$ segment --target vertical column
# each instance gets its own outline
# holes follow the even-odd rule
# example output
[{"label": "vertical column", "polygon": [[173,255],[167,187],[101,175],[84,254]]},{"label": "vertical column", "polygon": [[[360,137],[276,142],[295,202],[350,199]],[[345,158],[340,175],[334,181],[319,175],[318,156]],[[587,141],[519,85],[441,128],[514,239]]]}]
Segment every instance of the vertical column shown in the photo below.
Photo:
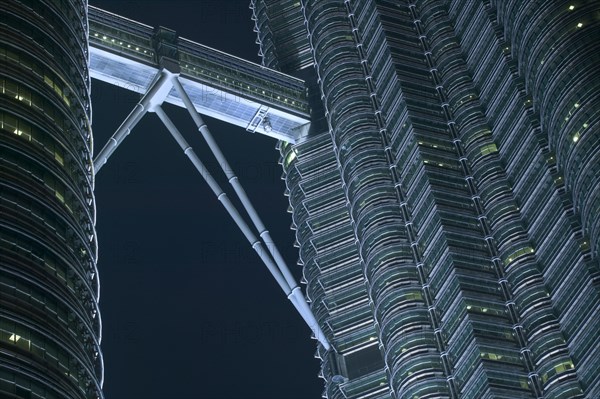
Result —
[{"label": "vertical column", "polygon": [[[400,397],[418,385],[427,391],[447,395],[447,380],[436,377],[444,373],[434,334],[417,268],[401,209],[401,201],[395,189],[397,185],[390,170],[391,159],[385,137],[385,124],[381,110],[374,105],[370,74],[365,74],[360,45],[356,43],[346,5],[340,1],[317,2],[305,1],[303,6],[328,121],[354,232],[360,251],[361,262],[369,290],[373,310],[379,330],[379,337],[393,391]],[[419,339],[413,334],[397,334],[398,329],[407,320],[419,327]],[[413,346],[428,349],[418,357],[404,357],[403,353],[413,350]]]},{"label": "vertical column", "polygon": [[31,397],[35,394],[55,398],[102,398],[103,365],[100,350],[101,323],[98,311],[99,285],[96,266],[97,248],[94,223],[92,148],[87,37],[87,5],[85,1],[60,2],[41,0],[22,2],[1,2],[0,8],[0,149],[0,315],[0,397]]}]

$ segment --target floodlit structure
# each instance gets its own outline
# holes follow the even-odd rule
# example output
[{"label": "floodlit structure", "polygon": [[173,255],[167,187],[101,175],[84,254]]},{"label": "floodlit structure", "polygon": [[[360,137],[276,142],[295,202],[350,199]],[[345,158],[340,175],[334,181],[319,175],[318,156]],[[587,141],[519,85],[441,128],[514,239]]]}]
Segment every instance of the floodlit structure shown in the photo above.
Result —
[{"label": "floodlit structure", "polygon": [[[147,111],[156,113],[233,219],[316,338],[327,398],[600,398],[600,263],[600,133],[600,80],[594,74],[600,55],[598,2],[312,0],[250,1],[264,65],[258,65],[178,37],[174,31],[145,25],[74,1],[23,0],[0,4],[0,279],[0,396],[14,398],[102,398],[103,373],[93,190],[94,177]],[[305,297],[200,114],[206,114],[278,140],[307,293]],[[94,159],[90,125],[90,77],[143,94],[139,102]],[[217,160],[253,224],[247,224],[161,107],[165,102],[186,108]]]},{"label": "floodlit structure", "polygon": [[[90,6],[91,75],[135,91],[140,90],[145,94],[94,160],[94,171],[97,173],[146,112],[155,112],[227,211],[288,298],[326,350],[330,350],[330,344],[319,326],[298,285],[243,188],[197,110],[242,127],[251,132],[261,133],[293,142],[308,129],[309,121],[306,114],[308,110],[302,81],[252,63],[177,37],[176,33],[164,28],[152,29],[146,26]],[[162,104],[167,101],[186,107],[252,222],[253,226],[249,226],[162,108]]]},{"label": "floodlit structure", "polygon": [[281,152],[309,301],[336,354],[319,349],[328,398],[600,398],[600,292],[598,283],[600,247],[600,82],[596,73],[600,55],[599,2],[537,1],[345,0],[251,1],[264,65],[306,79],[310,88],[312,128],[296,145],[282,143]]},{"label": "floodlit structure", "polygon": [[[0,256],[0,301],[0,396],[20,398],[102,398],[103,366],[100,347],[101,325],[98,309],[99,292],[93,187],[94,177],[146,112],[155,112],[224,206],[292,304],[324,348],[330,349],[330,344],[315,319],[299,287],[233,171],[216,143],[198,111],[245,128],[248,132],[265,134],[291,143],[306,133],[310,123],[303,81],[181,38],[166,28],[153,28],[86,5],[83,1],[76,3],[33,1],[1,4],[0,51],[2,95],[0,105],[0,171],[3,177],[0,183]],[[142,98],[94,160],[90,124],[90,77],[144,94]],[[165,101],[187,108],[253,223],[249,226],[161,107]]]},{"label": "floodlit structure", "polygon": [[0,225],[0,396],[4,398],[95,398],[101,396],[103,365],[100,351],[101,325],[98,309],[99,284],[96,263],[95,207],[93,192],[92,138],[90,122],[90,80],[88,68],[87,7],[84,1],[61,2],[24,1],[0,3]]}]

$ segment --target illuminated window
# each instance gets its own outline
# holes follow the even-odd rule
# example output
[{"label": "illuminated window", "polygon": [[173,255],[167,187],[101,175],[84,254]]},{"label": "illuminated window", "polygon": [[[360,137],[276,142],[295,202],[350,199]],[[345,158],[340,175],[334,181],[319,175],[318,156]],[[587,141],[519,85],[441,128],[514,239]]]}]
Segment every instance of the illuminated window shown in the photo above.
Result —
[{"label": "illuminated window", "polygon": [[558,364],[553,368],[546,373],[542,374],[542,379],[543,383],[546,383],[549,379],[555,375],[560,374],[573,369],[574,367],[573,363],[569,360],[569,361],[562,362]]},{"label": "illuminated window", "polygon": [[28,139],[30,140],[31,138],[31,136],[25,133],[23,130],[16,129],[15,128],[14,133],[19,136],[23,136]]},{"label": "illuminated window", "polygon": [[481,153],[482,155],[486,155],[497,152],[498,150],[496,145],[494,144],[490,144],[481,147]]},{"label": "illuminated window", "polygon": [[64,159],[62,155],[59,152],[55,151],[54,156],[56,161],[62,166],[64,166]]},{"label": "illuminated window", "polygon": [[63,91],[49,76],[45,75],[44,78],[45,83],[53,89],[62,99],[68,107],[69,105],[70,107],[70,102],[67,96]]},{"label": "illuminated window", "polygon": [[17,343],[15,342],[18,342],[21,338],[22,337],[18,335],[13,333],[9,338],[9,341]]},{"label": "illuminated window", "polygon": [[481,357],[490,360],[500,360],[502,359],[502,355],[498,355],[493,353],[483,352],[485,353],[481,353]]},{"label": "illuminated window", "polygon": [[525,247],[516,251],[509,255],[507,259],[504,260],[505,266],[508,266],[511,262],[524,255],[528,254],[532,254],[534,253],[534,249],[530,247]]},{"label": "illuminated window", "polygon": [[284,161],[284,167],[286,167],[286,169],[295,158],[296,160],[297,153],[295,149],[292,149],[292,150],[286,157]]}]

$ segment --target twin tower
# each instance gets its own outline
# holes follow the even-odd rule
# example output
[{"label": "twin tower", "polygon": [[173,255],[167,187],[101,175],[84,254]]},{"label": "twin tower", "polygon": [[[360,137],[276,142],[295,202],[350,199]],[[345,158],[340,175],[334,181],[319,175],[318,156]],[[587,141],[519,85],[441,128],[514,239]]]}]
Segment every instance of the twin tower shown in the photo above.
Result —
[{"label": "twin tower", "polygon": [[[219,187],[206,180],[318,340],[326,398],[418,399],[433,398],[558,398],[600,398],[600,79],[596,71],[600,62],[600,3],[592,1],[476,0],[251,0],[251,9],[264,66],[260,66],[180,38],[165,28],[154,29],[89,6],[83,1],[20,0],[0,2],[0,396],[10,398],[102,398],[103,371],[93,188],[96,173],[145,112],[156,112],[201,174],[210,176],[161,108],[163,101],[186,107],[216,156],[222,155],[198,111],[278,139],[306,289],[303,295],[231,169],[224,171],[254,225],[247,225]],[[145,94],[100,154],[93,159],[90,90],[92,76]]]}]

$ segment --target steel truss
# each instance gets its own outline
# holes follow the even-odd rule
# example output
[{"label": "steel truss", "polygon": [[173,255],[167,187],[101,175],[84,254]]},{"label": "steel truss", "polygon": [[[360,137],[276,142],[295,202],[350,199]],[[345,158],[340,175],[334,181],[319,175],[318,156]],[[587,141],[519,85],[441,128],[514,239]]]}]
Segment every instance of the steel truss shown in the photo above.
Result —
[{"label": "steel truss", "polygon": [[[154,112],[163,123],[229,214],[267,268],[287,297],[312,331],[316,339],[329,351],[331,346],[315,318],[301,290],[255,209],[235,174],[220,149],[207,126],[179,81],[179,73],[175,73],[163,68],[157,75],[145,94],[95,158],[94,163],[94,176],[107,163],[108,159],[147,112]],[[177,91],[185,106],[228,180],[259,235],[258,236],[242,217],[229,198],[164,111],[161,105],[174,87]]]}]

